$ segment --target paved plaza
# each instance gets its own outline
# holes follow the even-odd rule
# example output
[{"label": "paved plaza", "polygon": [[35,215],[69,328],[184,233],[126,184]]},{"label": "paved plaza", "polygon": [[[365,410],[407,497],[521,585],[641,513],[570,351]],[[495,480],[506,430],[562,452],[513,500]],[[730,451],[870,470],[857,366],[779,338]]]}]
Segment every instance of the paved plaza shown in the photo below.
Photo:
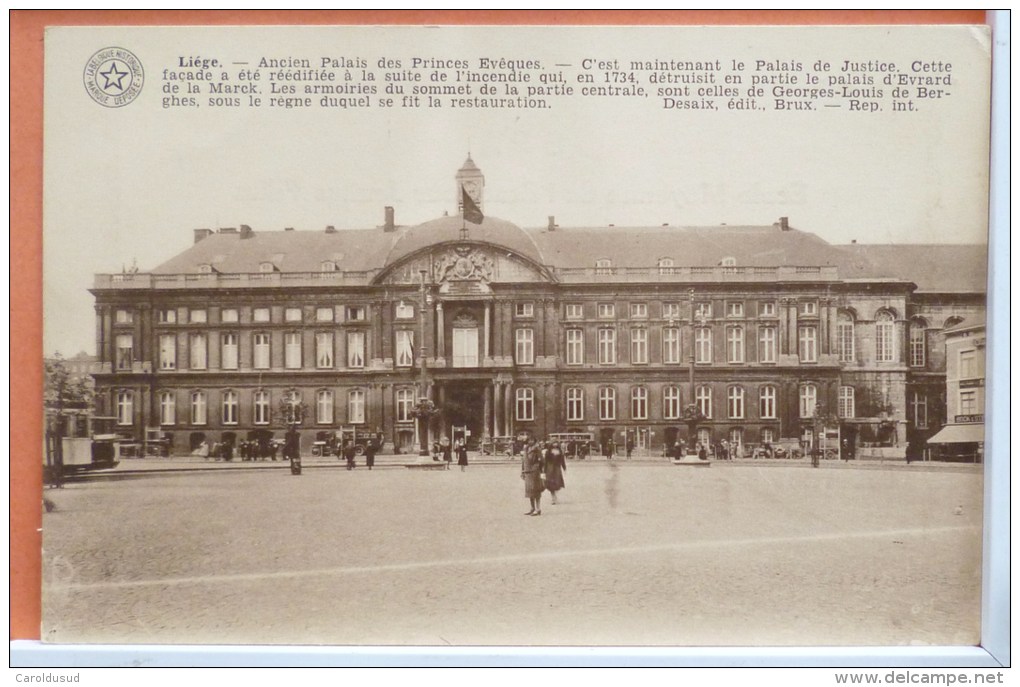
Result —
[{"label": "paved plaza", "polygon": [[298,477],[283,469],[221,469],[74,483],[46,492],[56,509],[44,515],[44,640],[60,642],[487,645],[689,645],[974,644],[979,641],[981,486],[980,469],[817,469],[795,466],[714,463],[710,468],[674,466],[662,461],[600,461],[570,462],[558,506],[545,493],[542,516],[530,518],[517,463],[505,461],[446,471],[407,470],[394,462],[372,471],[311,465]]}]

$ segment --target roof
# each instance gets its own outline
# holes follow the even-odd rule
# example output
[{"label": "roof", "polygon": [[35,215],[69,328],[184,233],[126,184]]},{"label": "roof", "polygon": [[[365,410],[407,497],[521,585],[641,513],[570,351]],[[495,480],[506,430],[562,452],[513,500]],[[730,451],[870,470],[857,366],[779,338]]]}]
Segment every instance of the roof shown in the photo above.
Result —
[{"label": "roof", "polygon": [[943,333],[948,335],[965,332],[971,330],[983,329],[986,324],[986,320],[984,314],[978,314],[974,315],[969,315],[961,322],[945,329]]},{"label": "roof", "polygon": [[974,424],[951,424],[944,427],[937,433],[928,439],[928,443],[941,444],[968,443],[978,443],[984,441],[984,423],[976,423]]},{"label": "roof", "polygon": [[985,292],[987,287],[987,268],[988,250],[985,244],[891,244],[876,245],[853,244],[841,247],[854,257],[845,274],[841,272],[842,278],[867,278],[897,276],[916,283],[920,292]]},{"label": "roof", "polygon": [[152,271],[156,274],[198,273],[205,264],[222,273],[256,273],[267,262],[280,272],[320,272],[323,261],[334,261],[340,271],[369,271],[389,266],[428,246],[459,240],[465,227],[467,238],[508,249],[538,264],[556,268],[593,268],[598,259],[609,258],[613,267],[655,267],[662,258],[672,259],[674,267],[716,266],[731,258],[736,266],[835,266],[841,279],[878,280],[897,279],[917,284],[919,292],[982,292],[986,291],[987,246],[974,244],[832,245],[814,234],[791,228],[784,230],[779,225],[691,227],[626,227],[524,228],[496,217],[485,217],[480,225],[465,223],[459,214],[389,231],[379,228],[324,231],[214,232]]}]

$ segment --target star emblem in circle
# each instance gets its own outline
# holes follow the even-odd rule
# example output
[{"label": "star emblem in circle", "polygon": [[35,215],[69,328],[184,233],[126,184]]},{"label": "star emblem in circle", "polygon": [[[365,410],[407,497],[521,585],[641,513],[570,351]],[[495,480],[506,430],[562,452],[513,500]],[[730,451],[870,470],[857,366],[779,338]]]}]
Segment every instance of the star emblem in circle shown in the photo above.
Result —
[{"label": "star emblem in circle", "polygon": [[113,86],[120,90],[124,90],[122,83],[124,77],[128,76],[129,72],[125,71],[122,72],[117,69],[117,64],[115,61],[110,64],[109,70],[99,73],[105,78],[104,90]]}]

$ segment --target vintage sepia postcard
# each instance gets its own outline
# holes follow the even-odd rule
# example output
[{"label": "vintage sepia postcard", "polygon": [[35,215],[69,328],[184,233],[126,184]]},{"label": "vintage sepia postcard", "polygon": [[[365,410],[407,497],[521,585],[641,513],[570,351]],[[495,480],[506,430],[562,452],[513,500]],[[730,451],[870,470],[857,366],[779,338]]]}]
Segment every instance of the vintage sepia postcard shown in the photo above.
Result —
[{"label": "vintage sepia postcard", "polygon": [[481,647],[981,646],[986,466],[1007,457],[984,451],[988,276],[990,32],[985,26],[760,27],[428,26],[206,27],[51,27],[45,34],[43,285],[46,376],[41,639],[50,643]]}]

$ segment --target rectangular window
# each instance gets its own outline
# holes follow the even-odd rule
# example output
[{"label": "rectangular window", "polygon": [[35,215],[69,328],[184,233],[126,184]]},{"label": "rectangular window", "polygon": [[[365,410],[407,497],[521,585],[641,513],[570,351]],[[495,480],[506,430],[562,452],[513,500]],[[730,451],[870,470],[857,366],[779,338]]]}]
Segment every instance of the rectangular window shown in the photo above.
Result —
[{"label": "rectangular window", "polygon": [[583,304],[567,304],[565,307],[565,319],[578,320],[583,319]]},{"label": "rectangular window", "polygon": [[631,364],[648,364],[648,333],[646,329],[642,328],[636,328],[631,330]]},{"label": "rectangular window", "polygon": [[744,388],[737,386],[730,386],[727,392],[727,403],[728,417],[731,419],[744,419]]},{"label": "rectangular window", "polygon": [[836,335],[837,353],[839,362],[853,363],[855,359],[854,328],[854,323],[849,320],[837,321],[836,328]]},{"label": "rectangular window", "polygon": [[234,370],[238,369],[239,363],[238,340],[238,334],[231,332],[221,333],[221,369]]},{"label": "rectangular window", "polygon": [[396,420],[399,424],[413,421],[412,412],[415,401],[415,389],[398,389],[396,395]]},{"label": "rectangular window", "polygon": [[453,367],[477,367],[479,363],[479,340],[477,327],[454,327],[452,331],[453,337]]},{"label": "rectangular window", "polygon": [[744,332],[743,327],[737,326],[732,326],[727,328],[727,359],[729,363],[744,363]]},{"label": "rectangular window", "polygon": [[401,367],[411,367],[414,363],[414,333],[410,330],[398,330],[396,333],[396,366]]},{"label": "rectangular window", "polygon": [[120,334],[115,337],[116,353],[116,370],[131,370],[133,363],[133,337],[129,334]]},{"label": "rectangular window", "polygon": [[316,307],[316,322],[332,322],[334,319],[334,309],[331,307]]},{"label": "rectangular window", "polygon": [[116,396],[117,416],[117,424],[122,426],[133,425],[133,394],[128,391],[118,391]]},{"label": "rectangular window", "polygon": [[207,368],[207,339],[205,334],[194,333],[189,336],[190,346],[190,351],[189,368],[193,370],[203,370]]},{"label": "rectangular window", "polygon": [[605,329],[599,329],[599,364],[608,365],[612,365],[616,363],[616,333],[614,329],[603,328]]},{"label": "rectangular window", "polygon": [[349,306],[347,309],[347,321],[364,321],[366,317],[366,310],[364,306]]},{"label": "rectangular window", "polygon": [[681,340],[680,329],[676,327],[668,327],[663,329],[663,363],[668,364],[679,364],[681,361]]},{"label": "rectangular window", "polygon": [[928,413],[927,398],[923,393],[916,392],[912,395],[911,404],[913,408],[914,423],[916,428],[925,430],[928,426]]},{"label": "rectangular window", "polygon": [[700,302],[695,304],[695,319],[703,320],[712,319],[712,302]]},{"label": "rectangular window", "polygon": [[161,335],[159,338],[159,369],[164,370],[172,370],[176,369],[176,335]]},{"label": "rectangular window", "polygon": [[532,329],[528,328],[518,328],[515,332],[515,360],[517,365],[529,365],[534,363],[534,333]]},{"label": "rectangular window", "polygon": [[270,313],[270,308],[255,308],[253,311],[253,321],[257,323],[266,323],[271,321]]},{"label": "rectangular window", "polygon": [[976,350],[961,350],[959,353],[959,378],[964,379],[973,378],[977,376],[976,356]]},{"label": "rectangular window", "polygon": [[175,309],[162,309],[158,311],[157,321],[161,324],[176,324],[177,313]]},{"label": "rectangular window", "polygon": [[121,309],[115,310],[115,324],[129,324],[133,323],[133,312],[129,310]]},{"label": "rectangular window", "polygon": [[239,322],[239,310],[232,308],[222,309],[220,318],[222,323],[235,323]]},{"label": "rectangular window", "polygon": [[599,391],[599,408],[600,420],[615,420],[616,415],[615,411],[616,393],[615,389],[611,387],[602,387]]},{"label": "rectangular window", "polygon": [[578,387],[569,387],[566,393],[567,421],[582,421],[584,418],[584,398],[583,389]]},{"label": "rectangular window", "polygon": [[301,308],[291,307],[285,309],[285,322],[302,322],[302,312]]},{"label": "rectangular window", "polygon": [[189,318],[189,322],[195,324],[202,324],[207,323],[207,311],[204,309],[194,309],[190,311]]},{"label": "rectangular window", "polygon": [[579,329],[568,329],[566,332],[566,363],[569,365],[580,365],[584,363],[584,349],[583,330]]},{"label": "rectangular window", "polygon": [[253,367],[256,369],[270,369],[270,333],[255,333],[253,336]]},{"label": "rectangular window", "polygon": [[775,302],[771,301],[760,302],[760,316],[765,317],[774,317],[776,314],[776,306]]},{"label": "rectangular window", "polygon": [[349,391],[348,398],[348,421],[352,424],[361,424],[365,423],[365,392],[359,389]]},{"label": "rectangular window", "polygon": [[630,308],[630,317],[633,319],[646,319],[648,316],[647,303],[631,303]]},{"label": "rectangular window", "polygon": [[910,350],[910,364],[914,367],[924,367],[926,364],[926,330],[922,327],[912,323],[910,330],[909,342]]},{"label": "rectangular window", "polygon": [[259,425],[264,425],[269,423],[270,419],[270,405],[269,392],[265,391],[256,391],[253,398],[253,416],[254,424]]},{"label": "rectangular window", "polygon": [[160,425],[174,425],[176,417],[176,406],[174,394],[170,392],[162,392],[160,395]]},{"label": "rectangular window", "polygon": [[225,391],[223,395],[222,404],[222,423],[226,425],[236,425],[238,422],[238,397],[236,391]]},{"label": "rectangular window", "polygon": [[727,302],[727,317],[744,317],[744,306],[743,302],[734,302],[730,301],[732,302]]},{"label": "rectangular window", "polygon": [[842,386],[839,388],[838,409],[838,417],[846,419],[851,419],[855,417],[855,391],[854,387],[848,386]]},{"label": "rectangular window", "polygon": [[761,431],[761,440],[762,444],[772,444],[775,440],[775,434],[773,429],[769,428],[763,428]]},{"label": "rectangular window", "polygon": [[333,392],[329,390],[319,390],[316,394],[316,422],[319,424],[332,424],[334,416]]},{"label": "rectangular window", "polygon": [[[365,333],[360,331],[347,332],[347,366],[350,368],[363,368],[365,365]],[[402,335],[410,338],[411,332],[403,331],[397,331],[397,364],[400,366],[410,366],[410,362],[405,361],[403,356],[407,355],[407,361],[411,360],[411,347],[409,338],[406,346],[406,351],[401,348]]]},{"label": "rectangular window", "polygon": [[810,363],[817,362],[817,327],[813,326],[805,326],[799,328],[799,347],[800,361],[803,363]]},{"label": "rectangular window", "polygon": [[681,397],[679,387],[673,386],[668,386],[664,388],[663,399],[663,418],[667,420],[675,420],[680,418],[681,410]]},{"label": "rectangular window", "polygon": [[703,416],[710,419],[712,416],[712,392],[711,387],[703,385],[697,388],[695,399],[695,403]]},{"label": "rectangular window", "polygon": [[598,317],[601,319],[611,319],[615,317],[615,304],[609,303],[598,303]]},{"label": "rectangular window", "polygon": [[760,394],[760,400],[759,413],[761,419],[777,419],[776,410],[777,406],[776,397],[776,387],[769,385],[761,387]]},{"label": "rectangular window", "polygon": [[663,318],[668,320],[673,319],[673,320],[680,319],[681,315],[681,308],[679,303],[675,302],[663,303]]},{"label": "rectangular window", "polygon": [[285,357],[285,367],[288,369],[300,369],[302,366],[302,338],[300,332],[287,332],[285,335],[285,347],[284,351]]},{"label": "rectangular window", "polygon": [[206,396],[204,392],[194,392],[191,396],[191,423],[197,425],[205,425],[207,422],[207,409]]},{"label": "rectangular window", "polygon": [[631,420],[646,420],[648,411],[648,392],[646,387],[633,387],[631,395]]},{"label": "rectangular window", "polygon": [[519,421],[534,421],[534,393],[533,389],[527,388],[520,388],[516,390],[516,419]]},{"label": "rectangular window", "polygon": [[974,391],[961,391],[959,395],[960,403],[960,414],[965,415],[972,415],[977,413],[977,393]]},{"label": "rectangular window", "polygon": [[817,316],[817,302],[812,301],[800,302],[800,315],[805,316]]},{"label": "rectangular window", "polygon": [[712,362],[712,332],[710,328],[706,327],[697,327],[695,330],[695,363],[708,364]]},{"label": "rectangular window", "polygon": [[534,316],[534,310],[533,303],[527,302],[529,303],[515,303],[515,316],[521,318],[530,318]]},{"label": "rectangular window", "polygon": [[894,332],[894,324],[893,317],[887,313],[882,313],[876,319],[876,362],[895,362]]},{"label": "rectangular window", "polygon": [[773,327],[764,327],[759,330],[759,362],[764,363],[776,363],[776,358],[777,346],[776,342],[777,338],[777,330]]},{"label": "rectangular window", "polygon": [[812,418],[815,412],[817,396],[817,388],[813,385],[804,385],[800,391],[800,398],[799,413],[801,418]]},{"label": "rectangular window", "polygon": [[319,369],[328,369],[334,367],[334,340],[333,333],[329,332],[316,332],[316,367]]}]

